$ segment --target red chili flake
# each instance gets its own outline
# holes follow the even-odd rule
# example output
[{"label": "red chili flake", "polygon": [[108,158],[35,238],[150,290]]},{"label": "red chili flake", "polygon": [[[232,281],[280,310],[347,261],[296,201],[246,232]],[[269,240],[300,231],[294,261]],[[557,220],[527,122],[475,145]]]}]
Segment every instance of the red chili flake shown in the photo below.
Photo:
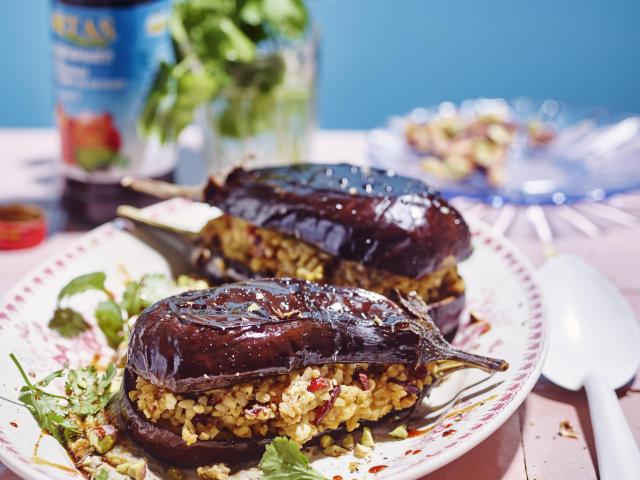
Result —
[{"label": "red chili flake", "polygon": [[371,473],[377,473],[387,468],[387,465],[378,465],[372,467],[368,470],[370,474]]},{"label": "red chili flake", "polygon": [[336,399],[339,394],[341,390],[340,386],[336,386],[331,390],[329,399],[315,409],[315,419],[312,423],[315,425],[317,425],[322,421],[334,404]]},{"label": "red chili flake", "polygon": [[370,390],[371,386],[370,382],[366,374],[362,373],[358,373],[358,377],[364,391],[366,391]]},{"label": "red chili flake", "polygon": [[407,456],[412,454],[413,450],[409,450],[405,451],[404,455]]},{"label": "red chili flake", "polygon": [[343,480],[343,477],[339,475],[334,475],[332,478],[332,480]]},{"label": "red chili flake", "polygon": [[420,449],[416,449],[418,450],[414,450],[412,454],[412,455],[416,455],[422,452],[422,450]]},{"label": "red chili flake", "polygon": [[411,438],[423,435],[429,432],[431,430],[427,429],[422,430],[418,429],[408,430],[408,438]]},{"label": "red chili flake", "polygon": [[11,420],[10,424],[12,427],[17,428],[18,428],[18,424],[16,422],[12,421]]},{"label": "red chili flake", "polygon": [[445,431],[442,434],[443,437],[447,437],[457,432],[456,431],[455,429],[450,429]]},{"label": "red chili flake", "polygon": [[326,379],[323,377],[319,377],[317,378],[313,378],[310,383],[307,389],[310,392],[315,392],[328,389],[330,386],[330,382]]}]

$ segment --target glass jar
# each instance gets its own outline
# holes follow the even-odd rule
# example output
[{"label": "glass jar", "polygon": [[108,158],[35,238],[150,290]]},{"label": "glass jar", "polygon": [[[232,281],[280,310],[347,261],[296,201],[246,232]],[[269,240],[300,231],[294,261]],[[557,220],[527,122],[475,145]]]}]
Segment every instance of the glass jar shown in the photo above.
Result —
[{"label": "glass jar", "polygon": [[232,85],[224,89],[213,102],[198,112],[198,121],[204,132],[204,155],[209,173],[221,172],[240,165],[249,168],[264,166],[298,163],[304,160],[308,153],[310,137],[316,125],[317,34],[312,32],[299,42],[263,48],[255,61],[237,68],[232,74],[234,81]]}]

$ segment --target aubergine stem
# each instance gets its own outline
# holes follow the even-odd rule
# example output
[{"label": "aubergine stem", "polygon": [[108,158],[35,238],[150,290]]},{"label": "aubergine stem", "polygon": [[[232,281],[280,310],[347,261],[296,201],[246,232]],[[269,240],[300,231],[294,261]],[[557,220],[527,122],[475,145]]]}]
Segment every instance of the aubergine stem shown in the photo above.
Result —
[{"label": "aubergine stem", "polygon": [[457,370],[472,367],[480,369],[487,372],[504,371],[508,369],[508,362],[503,360],[474,354],[453,348],[445,339],[431,319],[429,312],[429,307],[414,291],[405,296],[396,291],[397,300],[407,311],[416,316],[419,321],[413,323],[409,327],[417,329],[418,336],[423,339],[423,347],[425,354],[430,353],[437,358],[434,374],[437,380]]},{"label": "aubergine stem", "polygon": [[174,250],[180,255],[186,258],[191,258],[195,247],[196,241],[201,233],[182,229],[153,220],[142,214],[138,208],[127,205],[122,205],[117,208],[117,215],[132,222],[138,228],[152,237],[157,239]]},{"label": "aubergine stem", "polygon": [[142,214],[140,210],[131,206],[123,205],[117,208],[118,216],[133,223],[137,228],[146,234],[153,240],[158,241],[161,246],[170,248],[178,257],[184,258],[203,275],[207,277],[210,281],[216,283],[247,280],[251,276],[233,269],[220,270],[219,263],[215,260],[219,257],[212,257],[211,249],[202,244],[202,231],[198,232],[180,229],[170,225],[153,220]]},{"label": "aubergine stem", "polygon": [[127,176],[120,181],[123,187],[161,199],[169,199],[179,197],[187,198],[196,201],[203,201],[203,186],[193,186],[177,185],[170,183],[152,179]]}]

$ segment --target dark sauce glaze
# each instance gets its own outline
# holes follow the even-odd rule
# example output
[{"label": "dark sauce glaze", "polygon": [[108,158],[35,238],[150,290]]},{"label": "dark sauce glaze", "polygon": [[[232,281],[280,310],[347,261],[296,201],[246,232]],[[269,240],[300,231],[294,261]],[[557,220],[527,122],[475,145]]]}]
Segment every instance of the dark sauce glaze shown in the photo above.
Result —
[{"label": "dark sauce glaze", "polygon": [[[267,276],[252,272],[247,266],[208,250],[206,255],[190,255],[194,259],[199,270],[205,273],[208,278],[217,283],[223,283],[243,281],[254,279],[263,278]],[[457,331],[460,317],[465,307],[466,296],[464,292],[452,292],[441,300],[429,304],[429,313],[431,318],[447,340],[452,341]],[[219,260],[222,260],[226,268],[221,270]]]},{"label": "dark sauce glaze", "polygon": [[178,392],[199,391],[222,387],[252,379],[286,373],[312,365],[339,363],[406,364],[417,365],[436,360],[458,360],[488,370],[502,370],[507,367],[505,362],[454,350],[444,339],[429,317],[428,307],[417,298],[402,299],[399,305],[380,295],[361,289],[336,287],[289,279],[264,279],[225,285],[207,290],[189,292],[162,300],[145,310],[136,321],[130,337],[127,370],[157,385]]},{"label": "dark sauce glaze", "polygon": [[367,169],[346,164],[303,164],[294,166],[257,169],[248,171],[241,169],[232,170],[223,185],[211,180],[203,192],[205,200],[233,216],[240,217],[256,226],[272,229],[307,242],[332,255],[397,274],[415,278],[431,273],[441,267],[444,259],[451,256],[461,261],[472,252],[469,229],[461,215],[430,187],[422,182],[378,169]]}]

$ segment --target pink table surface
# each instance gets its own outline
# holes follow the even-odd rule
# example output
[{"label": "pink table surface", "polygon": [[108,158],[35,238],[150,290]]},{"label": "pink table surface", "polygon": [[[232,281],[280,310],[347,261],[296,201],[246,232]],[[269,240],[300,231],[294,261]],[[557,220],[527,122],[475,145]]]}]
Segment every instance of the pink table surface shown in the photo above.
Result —
[{"label": "pink table surface", "polygon": [[[453,463],[428,476],[428,480],[441,480],[457,478],[473,478],[477,480],[504,480],[591,479],[598,478],[594,441],[584,392],[566,392],[541,378],[519,410],[496,432],[480,445]],[[557,251],[576,254],[587,259],[617,285],[631,304],[636,316],[640,316],[640,222],[632,226],[605,229],[596,240],[578,234],[564,236],[553,243]],[[55,186],[43,187],[41,182],[34,182],[34,175],[51,174],[51,170],[44,171],[43,159],[56,158],[55,134],[49,130],[0,130],[0,146],[6,156],[2,170],[4,174],[0,178],[0,204],[21,197],[21,192],[30,191],[37,200],[46,200],[55,190]],[[78,237],[81,233],[60,233],[52,235],[44,244],[31,249],[14,252],[0,252],[0,294],[4,293],[25,273],[58,249],[63,248]],[[359,163],[364,157],[364,134],[360,132],[338,131],[326,132],[318,132],[314,140],[310,158],[319,161],[348,160]],[[640,374],[629,387],[619,392],[620,402],[638,443],[640,445]],[[536,238],[521,236],[512,239],[537,267],[545,260],[542,249]],[[578,432],[577,440],[558,436],[559,423],[567,419]],[[0,465],[0,480],[11,480],[20,478]],[[637,203],[640,214],[640,198]],[[52,162],[48,169],[55,168]]]}]

